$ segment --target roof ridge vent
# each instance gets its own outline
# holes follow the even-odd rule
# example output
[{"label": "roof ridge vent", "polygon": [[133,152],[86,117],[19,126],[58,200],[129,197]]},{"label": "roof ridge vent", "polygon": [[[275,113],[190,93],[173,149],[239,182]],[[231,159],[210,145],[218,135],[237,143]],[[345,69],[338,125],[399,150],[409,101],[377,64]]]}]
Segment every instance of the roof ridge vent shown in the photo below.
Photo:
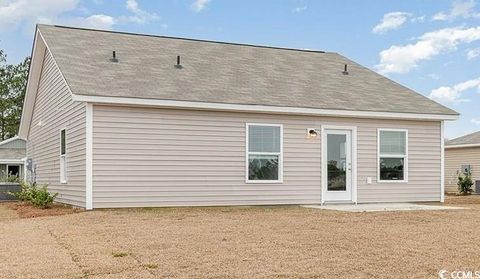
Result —
[{"label": "roof ridge vent", "polygon": [[116,56],[116,51],[112,51],[112,59],[111,57],[110,61],[116,63],[118,62],[118,60]]}]

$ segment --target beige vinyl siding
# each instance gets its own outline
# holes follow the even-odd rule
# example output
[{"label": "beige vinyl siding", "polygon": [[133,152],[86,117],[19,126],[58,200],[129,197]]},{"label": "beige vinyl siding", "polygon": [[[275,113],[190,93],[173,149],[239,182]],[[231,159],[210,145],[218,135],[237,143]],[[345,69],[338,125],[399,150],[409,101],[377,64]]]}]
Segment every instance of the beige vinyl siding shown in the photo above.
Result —
[{"label": "beige vinyl siding", "polygon": [[461,165],[471,165],[472,178],[475,184],[475,180],[480,180],[480,147],[472,147],[468,148],[449,148],[445,149],[445,192],[457,192],[457,180],[458,174],[461,170]]},{"label": "beige vinyl siding", "polygon": [[[361,119],[260,114],[247,113],[202,111],[94,105],[93,110],[93,208],[155,206],[222,205],[288,204],[318,204],[321,200],[321,147],[320,138],[306,139],[306,128],[319,128],[323,125],[358,126],[358,202],[418,201],[438,201],[440,197],[440,122]],[[283,124],[283,183],[265,184],[245,184],[245,123]],[[377,128],[401,128],[409,130],[409,183],[377,183]],[[373,184],[366,184],[368,176],[372,178]]]},{"label": "beige vinyl siding", "polygon": [[0,145],[0,149],[25,149],[26,145],[25,141],[20,139],[17,139]]},{"label": "beige vinyl siding", "polygon": [[[29,133],[27,143],[27,155],[36,165],[36,181],[40,184],[48,184],[50,191],[59,193],[57,201],[83,207],[85,206],[85,113],[85,104],[73,101],[67,86],[60,73],[48,49],[45,55]],[[60,184],[60,130],[66,128],[67,148],[67,183]]]}]

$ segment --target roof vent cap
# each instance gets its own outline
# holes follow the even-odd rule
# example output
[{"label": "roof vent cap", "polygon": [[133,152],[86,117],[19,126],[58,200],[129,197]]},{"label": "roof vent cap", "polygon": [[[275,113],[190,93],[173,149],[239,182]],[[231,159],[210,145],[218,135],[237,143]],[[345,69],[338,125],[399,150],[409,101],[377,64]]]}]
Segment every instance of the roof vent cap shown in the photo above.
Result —
[{"label": "roof vent cap", "polygon": [[349,74],[347,66],[348,68],[348,66],[346,63],[344,66],[344,71],[342,72],[344,75],[348,75]]},{"label": "roof vent cap", "polygon": [[177,57],[177,61],[176,65],[173,66],[178,69],[182,69],[183,67],[181,64],[181,59],[179,55]]},{"label": "roof vent cap", "polygon": [[112,54],[112,59],[111,57],[110,61],[116,63],[118,62],[118,60],[116,56],[116,51],[113,51]]}]

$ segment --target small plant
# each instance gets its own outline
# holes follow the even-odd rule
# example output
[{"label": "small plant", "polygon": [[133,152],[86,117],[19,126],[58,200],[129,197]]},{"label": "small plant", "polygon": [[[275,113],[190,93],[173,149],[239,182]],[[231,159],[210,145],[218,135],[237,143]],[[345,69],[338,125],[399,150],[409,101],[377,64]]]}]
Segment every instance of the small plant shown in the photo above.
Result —
[{"label": "small plant", "polygon": [[5,182],[14,183],[20,183],[21,181],[22,180],[18,177],[20,176],[14,175],[9,175],[5,178]]},{"label": "small plant", "polygon": [[125,257],[130,255],[132,253],[124,252],[112,252],[112,256],[116,258],[117,257]]},{"label": "small plant", "polygon": [[54,201],[58,193],[50,193],[47,189],[47,185],[43,185],[42,187],[38,187],[35,183],[31,184],[25,181],[19,180],[19,181],[21,187],[21,191],[12,193],[12,192],[7,193],[21,201],[28,202],[37,207],[48,208]]},{"label": "small plant", "polygon": [[150,269],[157,269],[159,267],[158,264],[150,263],[146,264],[144,266]]},{"label": "small plant", "polygon": [[471,178],[471,174],[472,173],[468,172],[464,174],[459,174],[458,179],[457,186],[458,184],[458,192],[462,195],[469,195],[473,191],[472,188],[473,184],[474,184]]},{"label": "small plant", "polygon": [[30,202],[35,206],[43,208],[48,208],[54,201],[54,200],[58,194],[59,193],[53,193],[48,192],[47,188],[47,184],[39,188],[37,187],[34,188],[34,193]]},{"label": "small plant", "polygon": [[12,196],[21,201],[27,202],[31,201],[33,193],[33,191],[32,191],[35,186],[36,185],[31,185],[28,183],[24,181],[20,181],[20,185],[21,189],[19,192],[8,192],[8,194]]}]

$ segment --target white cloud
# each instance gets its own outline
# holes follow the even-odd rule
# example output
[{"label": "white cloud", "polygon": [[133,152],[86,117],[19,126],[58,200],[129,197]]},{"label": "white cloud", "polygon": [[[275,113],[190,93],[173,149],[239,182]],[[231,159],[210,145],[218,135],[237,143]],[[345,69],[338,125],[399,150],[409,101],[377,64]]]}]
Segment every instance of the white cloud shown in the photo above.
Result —
[{"label": "white cloud", "polygon": [[436,74],[433,73],[426,75],[433,80],[439,80],[439,76]]},{"label": "white cloud", "polygon": [[411,18],[410,20],[412,23],[416,23],[418,22],[420,23],[425,21],[426,16],[424,15],[420,16],[419,16]]},{"label": "white cloud", "polygon": [[195,0],[192,4],[191,6],[192,8],[195,12],[199,12],[205,9],[207,5],[212,0]]},{"label": "white cloud", "polygon": [[133,15],[131,16],[121,17],[122,20],[139,24],[143,24],[149,21],[154,21],[160,19],[158,15],[154,13],[150,13],[142,9],[138,6],[138,2],[135,0],[127,0],[126,3],[126,9],[132,13]]},{"label": "white cloud", "polygon": [[112,29],[114,25],[130,23],[143,24],[149,21],[160,19],[158,15],[154,13],[150,13],[140,8],[136,0],[126,0],[126,8],[130,15],[115,17],[103,14],[92,14],[84,16],[68,16],[64,13],[75,11],[82,11],[80,4],[80,0],[10,0],[0,1],[0,30],[14,30],[21,26],[23,26],[30,30],[35,23],[58,24],[103,29]]},{"label": "white cloud", "polygon": [[459,17],[465,18],[480,17],[480,13],[474,12],[474,8],[476,4],[474,0],[469,0],[463,1],[459,0],[454,2],[453,2],[451,11],[447,12],[449,13],[444,12],[440,12],[436,14],[432,17],[432,20],[444,21],[448,20],[452,20]]},{"label": "white cloud", "polygon": [[0,1],[0,30],[9,30],[16,29],[19,25],[27,23],[32,25],[37,22],[48,23],[54,21],[61,14],[76,9],[79,2],[79,0],[7,0],[5,1]]},{"label": "white cloud", "polygon": [[79,17],[64,19],[61,24],[64,24],[79,27],[98,29],[105,29],[109,30],[113,28],[113,26],[117,23],[116,19],[110,16],[101,14],[96,14],[86,17]]},{"label": "white cloud", "polygon": [[410,13],[402,12],[389,12],[391,13],[384,14],[384,15],[380,23],[375,26],[372,30],[372,32],[378,34],[382,34],[390,30],[394,30],[400,28],[407,20],[411,15]]},{"label": "white cloud", "polygon": [[293,12],[298,13],[300,13],[306,10],[307,8],[306,4],[305,6],[297,7],[293,9]]},{"label": "white cloud", "polygon": [[477,58],[480,57],[480,48],[473,48],[475,49],[471,49],[467,50],[467,58],[468,60],[472,60]]},{"label": "white cloud", "polygon": [[438,88],[431,91],[430,98],[441,102],[448,103],[453,103],[466,102],[471,101],[467,98],[462,98],[462,93],[469,90],[476,88],[480,93],[480,77],[478,78],[459,83],[453,86],[443,86]]},{"label": "white cloud", "polygon": [[478,125],[480,125],[480,118],[473,118],[472,120],[471,118],[471,123]]},{"label": "white cloud", "polygon": [[466,28],[462,27],[448,28],[426,33],[419,37],[415,43],[404,45],[394,45],[380,52],[380,63],[374,67],[382,74],[395,73],[406,73],[417,66],[419,62],[433,58],[435,56],[445,52],[451,51],[456,49],[458,45],[475,41],[480,39],[480,26],[478,27]]}]

